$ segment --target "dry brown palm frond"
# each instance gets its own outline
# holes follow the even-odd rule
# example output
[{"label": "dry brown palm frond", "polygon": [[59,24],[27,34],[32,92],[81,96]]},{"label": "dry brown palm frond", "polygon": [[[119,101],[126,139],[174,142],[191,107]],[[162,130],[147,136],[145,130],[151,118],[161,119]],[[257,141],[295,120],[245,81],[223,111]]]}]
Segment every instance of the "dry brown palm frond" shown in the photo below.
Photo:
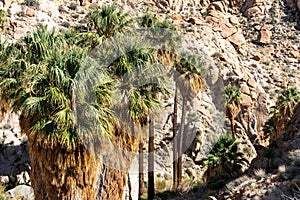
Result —
[{"label": "dry brown palm frond", "polygon": [[0,103],[0,121],[3,121],[7,116],[11,110],[11,102],[6,100],[1,100]]}]

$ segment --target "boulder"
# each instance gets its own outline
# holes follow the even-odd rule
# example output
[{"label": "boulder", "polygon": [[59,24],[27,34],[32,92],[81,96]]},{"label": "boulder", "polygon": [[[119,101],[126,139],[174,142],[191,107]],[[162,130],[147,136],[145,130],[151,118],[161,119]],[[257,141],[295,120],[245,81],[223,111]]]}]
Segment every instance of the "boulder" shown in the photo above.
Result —
[{"label": "boulder", "polygon": [[223,24],[221,27],[221,34],[223,38],[227,38],[237,32],[237,28],[235,27],[231,27],[233,26],[229,27],[228,25]]},{"label": "boulder", "polygon": [[195,17],[191,17],[188,21],[190,23],[194,25],[200,25],[201,24],[201,20],[200,19]]},{"label": "boulder", "polygon": [[7,196],[12,198],[13,199],[19,199],[34,200],[34,192],[32,187],[25,185],[20,185],[16,187],[10,190],[9,190],[6,192]]},{"label": "boulder", "polygon": [[239,23],[239,19],[235,16],[231,16],[229,19],[230,23],[234,25],[238,25]]},{"label": "boulder", "polygon": [[230,36],[228,39],[235,47],[240,48],[245,42],[246,44],[246,41],[242,33],[240,32],[241,31],[237,32]]},{"label": "boulder", "polygon": [[225,2],[227,1],[217,1],[212,3],[211,3],[208,9],[212,10],[216,10],[222,12],[222,13],[226,13],[228,9],[228,7]]},{"label": "boulder", "polygon": [[261,30],[258,36],[257,41],[258,43],[264,45],[269,44],[271,43],[272,33],[271,31],[267,30]]},{"label": "boulder", "polygon": [[35,12],[35,10],[29,7],[26,7],[25,10],[25,15],[29,17],[34,17],[35,15],[36,10]]},{"label": "boulder", "polygon": [[263,13],[263,12],[260,7],[252,7],[246,10],[248,11],[245,12],[245,16],[248,18],[251,18],[257,15],[262,15]]},{"label": "boulder", "polygon": [[180,23],[179,24],[183,22],[183,20],[182,16],[178,14],[174,14],[172,17],[174,22],[176,23]]},{"label": "boulder", "polygon": [[252,100],[250,96],[245,94],[243,94],[241,95],[242,99],[242,103],[240,103],[244,106],[251,106],[252,102]]}]

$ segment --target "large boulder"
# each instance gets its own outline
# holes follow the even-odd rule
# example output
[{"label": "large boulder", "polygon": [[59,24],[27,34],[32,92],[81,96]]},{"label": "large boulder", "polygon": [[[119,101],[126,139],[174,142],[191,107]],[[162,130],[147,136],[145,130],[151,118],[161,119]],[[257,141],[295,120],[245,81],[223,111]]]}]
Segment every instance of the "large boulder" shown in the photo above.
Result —
[{"label": "large boulder", "polygon": [[32,187],[25,185],[20,185],[16,187],[10,190],[9,190],[6,192],[7,196],[12,198],[13,199],[19,199],[34,200],[34,192],[32,188]]}]

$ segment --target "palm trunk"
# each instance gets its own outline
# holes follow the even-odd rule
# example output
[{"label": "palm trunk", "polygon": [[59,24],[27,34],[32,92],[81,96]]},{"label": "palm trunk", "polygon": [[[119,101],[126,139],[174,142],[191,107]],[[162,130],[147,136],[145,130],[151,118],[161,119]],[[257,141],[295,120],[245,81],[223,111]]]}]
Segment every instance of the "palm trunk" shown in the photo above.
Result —
[{"label": "palm trunk", "polygon": [[114,146],[119,148],[112,150],[115,151],[107,155],[107,160],[108,158],[110,166],[106,166],[107,168],[103,183],[103,186],[100,200],[122,200],[127,181],[127,177],[130,167],[131,162],[134,156],[130,155],[124,154],[124,152],[137,152],[137,147],[135,138],[133,137],[123,130],[117,127],[113,134],[115,138],[113,138]]},{"label": "palm trunk", "polygon": [[123,196],[124,189],[126,186],[126,185],[128,170],[122,170],[114,169],[110,167],[111,168],[107,168],[106,176],[105,177],[105,181],[103,187],[103,191],[101,195],[101,200],[108,200],[106,199],[113,200],[122,200]]},{"label": "palm trunk", "polygon": [[143,169],[144,171],[143,158],[143,148],[144,144],[141,140],[139,143],[139,199],[140,199],[144,192],[144,176]]},{"label": "palm trunk", "polygon": [[174,105],[173,122],[173,187],[176,188],[178,187],[178,152],[178,148],[177,129],[177,116],[178,98],[177,85],[176,83],[175,90]]},{"label": "palm trunk", "polygon": [[152,119],[150,119],[149,130],[149,154],[148,160],[149,158],[148,165],[148,200],[153,200],[154,198],[155,193],[154,182],[154,120]]},{"label": "palm trunk", "polygon": [[234,125],[234,118],[231,118],[231,126],[232,138],[235,138],[235,134]]},{"label": "palm trunk", "polygon": [[75,148],[68,147],[60,142],[59,140],[52,142],[47,140],[37,133],[31,133],[29,128],[30,126],[30,120],[21,117],[20,118],[20,123],[22,130],[28,137],[30,158],[31,162],[31,183],[34,190],[35,198],[37,200],[67,200],[80,199],[85,200],[96,199],[98,191],[97,184],[99,179],[100,163],[96,158],[94,153],[89,152],[82,144],[78,144]]},{"label": "palm trunk", "polygon": [[178,186],[181,183],[182,179],[182,162],[183,146],[184,130],[185,125],[186,111],[187,104],[186,99],[186,97],[183,97],[182,110],[181,124],[180,129],[179,145],[179,149],[178,154],[179,154],[178,163]]}]

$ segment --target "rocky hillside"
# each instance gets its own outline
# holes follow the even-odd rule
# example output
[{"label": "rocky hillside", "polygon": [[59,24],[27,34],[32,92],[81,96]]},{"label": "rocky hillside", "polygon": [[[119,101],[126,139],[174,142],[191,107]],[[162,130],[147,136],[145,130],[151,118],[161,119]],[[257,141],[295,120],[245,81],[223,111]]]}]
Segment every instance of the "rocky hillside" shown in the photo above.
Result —
[{"label": "rocky hillside", "polygon": [[[300,88],[300,0],[235,0],[231,1],[223,0],[147,0],[113,1],[103,0],[90,2],[84,1],[80,2],[76,1],[50,0],[1,0],[0,8],[6,11],[5,22],[0,21],[1,38],[7,38],[14,41],[19,39],[39,25],[47,25],[49,29],[69,29],[75,26],[85,24],[85,17],[91,4],[98,6],[112,3],[122,10],[126,11],[133,17],[138,17],[146,13],[153,13],[161,19],[165,19],[175,25],[188,42],[195,42],[195,53],[203,55],[210,64],[211,76],[206,79],[207,87],[203,90],[189,110],[189,117],[196,116],[197,120],[187,124],[192,139],[184,157],[184,166],[185,176],[191,179],[197,179],[203,175],[204,171],[201,165],[213,141],[220,135],[230,131],[230,124],[225,118],[224,107],[221,102],[221,94],[224,86],[230,84],[237,86],[242,92],[242,107],[236,119],[237,138],[240,142],[241,151],[247,152],[246,158],[252,164],[246,174],[233,182],[228,183],[232,190],[228,193],[220,193],[218,199],[222,196],[226,199],[256,199],[267,198],[280,199],[284,195],[292,195],[299,198],[299,169],[292,164],[284,166],[290,155],[295,156],[294,160],[299,159],[299,127],[299,107],[286,132],[277,140],[274,151],[279,156],[264,157],[265,149],[269,148],[270,141],[265,139],[262,128],[270,116],[269,108],[274,105],[281,90],[290,87]],[[16,114],[10,114],[2,123],[0,163],[0,180],[4,183],[11,183],[11,177],[15,177],[17,183],[30,185],[28,174],[30,170],[25,136],[21,136]],[[166,188],[172,181],[172,163],[165,160],[171,160],[172,150],[171,140],[172,136],[172,121],[170,117],[172,110],[173,100],[167,100],[165,104],[166,108],[160,119],[156,123],[156,148],[157,158],[155,166],[157,181],[167,181]],[[133,165],[130,177],[132,185],[125,196],[131,196],[136,199],[137,192],[136,188],[137,180],[136,169]],[[273,170],[268,166],[271,161]]]}]

